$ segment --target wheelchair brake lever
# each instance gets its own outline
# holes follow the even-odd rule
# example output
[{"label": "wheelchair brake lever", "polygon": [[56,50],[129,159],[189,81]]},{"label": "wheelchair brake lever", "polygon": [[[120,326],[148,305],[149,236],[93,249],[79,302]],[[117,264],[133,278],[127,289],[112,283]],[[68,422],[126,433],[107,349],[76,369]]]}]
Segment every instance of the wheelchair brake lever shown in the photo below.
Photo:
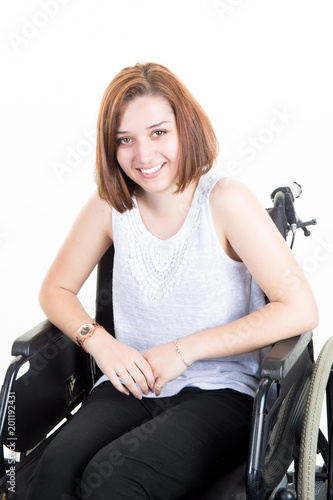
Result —
[{"label": "wheelchair brake lever", "polygon": [[316,225],[318,220],[314,219],[310,220],[312,221],[302,222],[300,218],[295,214],[295,217],[297,222],[292,223],[288,225],[288,231],[291,230],[292,234],[292,240],[290,246],[291,250],[293,247],[294,243],[297,229],[301,228],[303,231],[305,236],[307,237],[311,235],[311,233],[307,228],[308,225]]},{"label": "wheelchair brake lever", "polygon": [[307,226],[311,225],[315,225],[317,224],[317,220],[315,219],[310,220],[312,221],[302,222],[298,217],[297,221],[296,228],[300,228],[303,230],[304,234],[306,237],[311,235],[311,233],[307,228]]}]

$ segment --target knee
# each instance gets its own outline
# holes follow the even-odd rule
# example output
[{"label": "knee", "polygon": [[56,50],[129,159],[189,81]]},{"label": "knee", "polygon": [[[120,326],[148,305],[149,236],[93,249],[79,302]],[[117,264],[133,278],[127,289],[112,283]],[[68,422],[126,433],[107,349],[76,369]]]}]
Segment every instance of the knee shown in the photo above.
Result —
[{"label": "knee", "polygon": [[89,463],[85,469],[81,482],[81,496],[82,500],[110,500],[114,499],[119,500],[131,498],[140,499],[147,499],[148,497],[143,486],[135,473],[135,463],[131,464],[131,458],[123,455],[120,451],[112,450],[107,455],[100,453],[95,456]]},{"label": "knee", "polygon": [[51,445],[49,446],[41,457],[31,478],[28,485],[26,499],[43,500],[46,498],[53,499],[64,499],[70,493],[70,498],[78,498],[77,494],[80,479],[71,468],[70,465],[62,454],[57,454]]},{"label": "knee", "polygon": [[108,456],[100,458],[96,457],[91,460],[85,470],[84,476],[87,480],[87,484],[90,483],[93,485],[94,481],[97,483],[103,482],[102,480],[107,481],[116,475],[117,469],[124,464],[125,460],[123,456],[120,452],[114,451],[115,452],[110,452]]}]

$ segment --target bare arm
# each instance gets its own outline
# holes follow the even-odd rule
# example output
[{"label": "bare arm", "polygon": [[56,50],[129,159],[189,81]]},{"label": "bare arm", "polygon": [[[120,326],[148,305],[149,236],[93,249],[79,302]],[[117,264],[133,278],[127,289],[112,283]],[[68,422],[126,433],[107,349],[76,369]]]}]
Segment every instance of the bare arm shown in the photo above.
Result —
[{"label": "bare arm", "polygon": [[[291,337],[309,330],[315,328],[318,322],[318,313],[315,299],[307,281],[296,260],[267,213],[248,189],[236,181],[221,180],[215,187],[211,196],[211,209],[216,231],[222,246],[228,255],[232,258],[243,261],[258,284],[266,294],[270,301],[267,305],[244,317],[224,325],[194,333],[181,339],[178,344],[185,359],[190,363],[203,359],[231,356],[252,351],[272,344],[281,339]],[[144,355],[152,367],[162,386],[187,368],[175,355],[174,346],[170,343],[149,351]]]},{"label": "bare arm", "polygon": [[271,344],[281,339],[291,337],[316,327],[318,322],[318,310],[313,294],[307,281],[295,258],[267,213],[248,189],[240,183],[233,181],[221,181],[212,194],[211,207],[215,225],[221,244],[230,255],[235,254],[243,261],[256,281],[269,298],[270,303],[253,313],[236,321],[202,333],[196,340],[200,344],[206,343],[206,347],[200,346],[205,357],[226,356],[249,352]]},{"label": "bare arm", "polygon": [[[49,320],[57,326],[74,341],[79,327],[86,323],[92,323],[92,319],[84,309],[77,296],[82,286],[107,249],[112,243],[112,226],[111,207],[95,193],[89,200],[80,213],[50,268],[43,282],[40,293],[40,303]],[[136,350],[119,342],[100,326],[95,332],[93,336],[87,339],[84,344],[85,349],[93,355],[98,365],[119,391],[126,393],[130,390],[135,396],[141,398],[141,391],[136,387],[136,382],[144,393],[148,393],[148,387],[153,386],[154,382],[153,376],[150,366]],[[122,376],[123,381],[127,389],[119,382],[118,376]]]},{"label": "bare arm", "polygon": [[[66,239],[61,247],[42,284],[39,297],[41,306],[51,322],[55,324],[74,341],[78,329],[81,325],[93,321],[83,308],[77,297],[79,291],[106,250],[112,243],[111,209],[106,204],[100,200],[96,192],[88,201],[78,216]],[[110,228],[106,230],[108,223]]]}]

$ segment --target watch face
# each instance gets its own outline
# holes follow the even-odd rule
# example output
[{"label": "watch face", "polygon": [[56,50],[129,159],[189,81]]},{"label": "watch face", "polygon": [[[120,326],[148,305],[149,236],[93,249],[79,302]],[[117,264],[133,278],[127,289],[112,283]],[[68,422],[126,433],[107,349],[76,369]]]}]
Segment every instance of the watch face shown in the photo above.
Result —
[{"label": "watch face", "polygon": [[85,325],[80,328],[80,332],[79,332],[81,336],[85,336],[89,334],[92,328],[91,325]]}]

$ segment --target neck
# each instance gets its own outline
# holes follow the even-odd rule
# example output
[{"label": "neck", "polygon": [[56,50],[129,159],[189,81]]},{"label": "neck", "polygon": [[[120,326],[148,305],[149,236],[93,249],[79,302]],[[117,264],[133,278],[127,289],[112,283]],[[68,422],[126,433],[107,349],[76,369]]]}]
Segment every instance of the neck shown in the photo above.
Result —
[{"label": "neck", "polygon": [[174,211],[179,213],[179,210],[188,212],[191,205],[198,182],[192,182],[182,193],[175,193],[176,188],[171,189],[167,192],[160,193],[162,192],[155,193],[143,191],[138,192],[137,197],[140,206],[153,213],[157,216],[163,216],[167,214],[171,215]]},{"label": "neck", "polygon": [[174,190],[169,193],[150,193],[146,192],[138,193],[137,200],[142,220],[147,229],[154,235],[161,239],[167,239],[177,233],[184,223],[191,206],[195,190],[197,186],[197,182],[191,184],[181,193],[175,194]]}]

